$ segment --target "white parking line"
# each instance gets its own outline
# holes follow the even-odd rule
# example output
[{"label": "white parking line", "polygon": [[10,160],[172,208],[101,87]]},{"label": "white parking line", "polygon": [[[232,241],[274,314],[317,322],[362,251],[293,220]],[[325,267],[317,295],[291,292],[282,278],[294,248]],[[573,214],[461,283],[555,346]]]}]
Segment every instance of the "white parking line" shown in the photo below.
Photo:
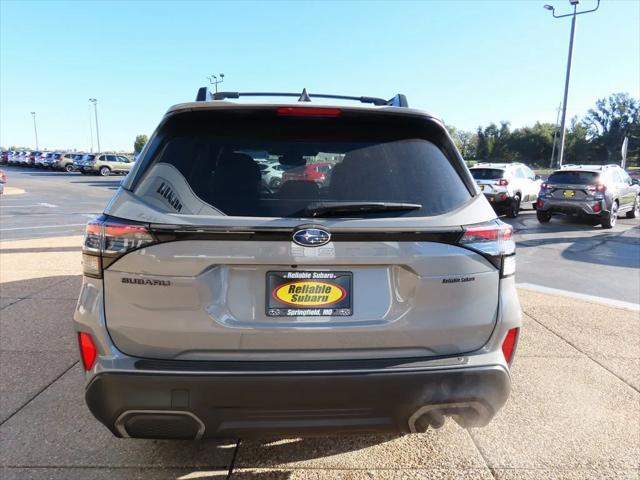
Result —
[{"label": "white parking line", "polygon": [[79,224],[64,224],[39,226],[27,227],[19,227],[0,229],[0,232],[5,231],[27,230],[36,229],[46,229],[66,227],[79,226],[86,226],[86,223],[81,223]]},{"label": "white parking line", "polygon": [[640,311],[640,304],[591,295],[553,288],[535,284],[525,283],[516,283],[516,287],[548,294],[553,294],[587,301],[635,311]]},{"label": "white parking line", "polygon": [[57,208],[58,206],[53,204],[47,203],[36,203],[38,204],[17,205],[0,205],[0,206],[4,206],[12,208],[30,208],[42,206],[42,207],[53,208]]}]

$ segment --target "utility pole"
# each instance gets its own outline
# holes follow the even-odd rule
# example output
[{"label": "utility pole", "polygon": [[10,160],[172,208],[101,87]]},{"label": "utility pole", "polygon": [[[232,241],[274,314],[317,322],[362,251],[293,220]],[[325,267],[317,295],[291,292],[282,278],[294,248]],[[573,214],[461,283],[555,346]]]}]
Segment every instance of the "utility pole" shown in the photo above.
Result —
[{"label": "utility pole", "polygon": [[33,120],[35,137],[35,147],[37,152],[39,150],[38,143],[38,138],[36,122],[36,112],[30,112],[32,116]]},{"label": "utility pole", "polygon": [[95,116],[96,132],[97,150],[98,150],[97,154],[101,152],[99,134],[98,118],[97,109],[97,99],[93,98],[90,98],[89,100],[92,104],[93,102]]},{"label": "utility pole", "polygon": [[544,8],[551,11],[554,18],[562,18],[570,16],[572,17],[570,36],[569,48],[567,64],[565,82],[564,93],[562,107],[561,136],[559,154],[559,167],[561,167],[563,163],[566,128],[566,114],[571,67],[576,19],[576,15],[594,12],[599,8],[600,0],[597,0],[597,6],[593,9],[580,12],[577,11],[577,6],[580,0],[568,0],[573,7],[573,13],[561,15],[556,15],[554,7],[550,5],[544,5]]}]

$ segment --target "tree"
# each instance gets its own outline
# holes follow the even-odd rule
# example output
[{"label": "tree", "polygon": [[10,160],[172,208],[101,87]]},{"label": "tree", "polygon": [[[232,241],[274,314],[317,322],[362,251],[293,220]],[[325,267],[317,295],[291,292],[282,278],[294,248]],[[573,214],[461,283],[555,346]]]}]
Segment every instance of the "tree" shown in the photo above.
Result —
[{"label": "tree", "polygon": [[456,147],[464,159],[467,160],[475,159],[476,157],[477,136],[475,133],[456,129],[456,127],[447,125],[449,126],[446,127],[453,140]]},{"label": "tree", "polygon": [[513,131],[508,141],[508,146],[511,151],[511,156],[520,161],[530,164],[544,166],[548,165],[552,150],[555,124],[536,122],[533,127],[523,127]]},{"label": "tree", "polygon": [[140,153],[143,148],[147,142],[149,140],[148,139],[147,135],[142,134],[136,136],[134,144],[134,153],[136,154]]},{"label": "tree", "polygon": [[478,160],[489,161],[510,161],[514,159],[513,153],[509,148],[508,142],[511,134],[509,128],[509,122],[502,121],[499,127],[493,123],[483,129],[482,127],[478,127],[477,134],[477,144],[476,151]]},{"label": "tree", "polygon": [[626,93],[615,93],[605,99],[598,99],[595,109],[590,109],[583,122],[594,145],[602,148],[606,153],[606,163],[619,162],[621,157],[620,152],[624,137],[635,131],[640,120],[640,102]]}]

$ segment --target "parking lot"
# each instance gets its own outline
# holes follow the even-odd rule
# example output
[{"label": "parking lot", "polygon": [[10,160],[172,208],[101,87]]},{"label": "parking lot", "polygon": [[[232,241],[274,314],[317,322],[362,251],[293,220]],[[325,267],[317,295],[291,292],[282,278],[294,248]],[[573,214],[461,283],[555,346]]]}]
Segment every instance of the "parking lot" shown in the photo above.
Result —
[{"label": "parking lot", "polygon": [[[621,220],[614,230],[604,231],[575,221],[559,220],[541,227],[529,210],[513,221],[518,241],[518,282],[527,285],[519,291],[526,319],[513,372],[513,390],[507,406],[487,428],[464,430],[449,419],[442,429],[404,436],[291,439],[179,442],[116,439],[90,415],[83,401],[83,374],[78,360],[70,321],[80,284],[80,235],[86,220],[100,211],[121,179],[7,168],[12,193],[0,199],[0,302],[1,342],[0,402],[2,478],[67,479],[93,478],[126,479],[193,478],[238,479],[367,478],[517,479],[526,478],[574,479],[593,478],[637,479],[640,472],[640,320],[637,308],[639,284],[638,220]],[[613,299],[608,305],[589,299],[540,292],[546,287]]]}]

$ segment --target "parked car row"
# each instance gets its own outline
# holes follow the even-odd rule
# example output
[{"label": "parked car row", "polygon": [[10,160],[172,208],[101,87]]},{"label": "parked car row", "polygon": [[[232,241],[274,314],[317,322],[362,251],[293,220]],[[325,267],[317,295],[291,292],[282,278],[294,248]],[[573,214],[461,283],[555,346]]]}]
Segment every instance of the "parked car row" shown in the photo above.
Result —
[{"label": "parked car row", "polygon": [[79,172],[83,174],[95,174],[106,176],[113,174],[125,174],[129,172],[135,161],[127,155],[111,153],[54,152],[24,151],[3,151],[0,162],[2,164],[41,168],[71,172]]},{"label": "parked car row", "polygon": [[628,218],[640,218],[640,183],[638,179],[631,178],[627,172],[618,165],[566,165],[552,173],[545,182],[523,163],[486,163],[478,164],[470,170],[480,189],[493,206],[497,213],[503,213],[512,218],[517,216],[523,202],[531,202],[541,223],[548,223],[553,215],[559,214],[586,217],[606,228],[611,228],[615,225],[618,215],[625,213]]}]

